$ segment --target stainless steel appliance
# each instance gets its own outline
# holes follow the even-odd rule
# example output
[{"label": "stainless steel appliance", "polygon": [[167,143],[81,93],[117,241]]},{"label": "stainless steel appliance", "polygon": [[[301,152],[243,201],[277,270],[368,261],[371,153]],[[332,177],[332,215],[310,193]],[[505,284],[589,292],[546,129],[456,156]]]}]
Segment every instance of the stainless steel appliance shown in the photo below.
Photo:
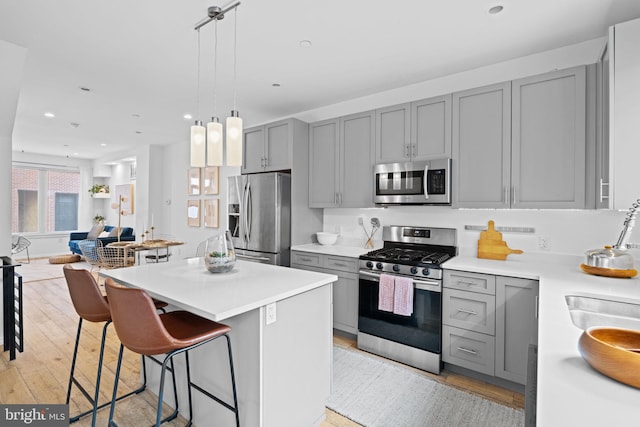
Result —
[{"label": "stainless steel appliance", "polygon": [[406,204],[436,204],[451,205],[451,158],[425,161],[385,164],[379,164],[374,167],[374,203],[383,205]]},{"label": "stainless steel appliance", "polygon": [[[457,254],[456,239],[456,229],[401,226],[384,226],[383,231],[384,247],[360,256],[359,283],[359,301],[357,347],[361,349],[428,371],[439,374],[441,367],[442,315],[442,263]],[[412,278],[414,290],[412,315],[407,316],[379,309],[379,286],[382,273],[398,277]]]},{"label": "stainless steel appliance", "polygon": [[236,176],[228,178],[228,222],[237,258],[263,263],[286,266],[290,265],[291,219],[291,178],[290,174],[278,172]]}]

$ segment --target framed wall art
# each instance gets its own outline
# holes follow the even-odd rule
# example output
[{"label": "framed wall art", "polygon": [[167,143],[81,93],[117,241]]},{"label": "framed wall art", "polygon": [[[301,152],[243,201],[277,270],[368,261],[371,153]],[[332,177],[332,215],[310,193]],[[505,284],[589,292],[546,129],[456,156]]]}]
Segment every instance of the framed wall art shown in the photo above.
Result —
[{"label": "framed wall art", "polygon": [[209,200],[204,200],[204,208],[203,206],[204,214],[204,226],[211,228],[219,228],[219,199],[211,199]]},{"label": "framed wall art", "polygon": [[187,200],[187,222],[188,226],[196,227],[200,227],[200,200]]},{"label": "framed wall art", "polygon": [[116,185],[115,190],[115,203],[121,201],[120,208],[121,215],[125,216],[134,214],[134,193],[133,184],[123,184],[121,185]]},{"label": "framed wall art", "polygon": [[200,168],[188,168],[188,195],[200,195],[201,191],[200,186],[201,186],[200,175]]},{"label": "framed wall art", "polygon": [[212,167],[205,167],[203,173],[203,194],[208,195],[215,195],[219,194],[219,166],[214,166]]}]

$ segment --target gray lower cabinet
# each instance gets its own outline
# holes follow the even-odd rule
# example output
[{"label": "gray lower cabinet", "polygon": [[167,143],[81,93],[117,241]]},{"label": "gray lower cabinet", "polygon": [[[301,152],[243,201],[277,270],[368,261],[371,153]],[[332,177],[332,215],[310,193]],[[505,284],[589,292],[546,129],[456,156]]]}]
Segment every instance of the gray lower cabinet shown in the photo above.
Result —
[{"label": "gray lower cabinet", "polygon": [[451,270],[445,270],[443,285],[443,336],[442,357],[445,362],[491,376],[502,378],[520,384],[526,384],[527,355],[529,344],[537,344],[537,310],[538,282],[534,280]]},{"label": "gray lower cabinet", "polygon": [[297,251],[292,251],[291,258],[291,267],[301,269],[338,275],[338,279],[333,285],[333,328],[341,330],[353,334],[357,334],[358,290],[358,259],[354,258]]},{"label": "gray lower cabinet", "polygon": [[586,208],[587,99],[586,65],[460,92],[453,94],[452,143],[453,173],[453,206],[461,208]]},{"label": "gray lower cabinet", "polygon": [[375,128],[375,113],[371,111],[314,123],[309,126],[310,142],[309,171],[309,199],[310,207],[318,208],[331,207],[368,207],[373,206],[373,155]]}]

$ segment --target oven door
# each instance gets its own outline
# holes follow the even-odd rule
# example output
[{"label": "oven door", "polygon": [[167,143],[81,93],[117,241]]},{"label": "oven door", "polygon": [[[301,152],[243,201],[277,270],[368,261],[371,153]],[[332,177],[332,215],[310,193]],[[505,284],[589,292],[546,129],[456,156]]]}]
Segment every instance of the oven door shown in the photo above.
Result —
[{"label": "oven door", "polygon": [[441,280],[414,279],[414,307],[412,316],[403,316],[378,309],[379,282],[380,274],[362,270],[359,274],[359,297],[358,330],[367,334],[437,354],[441,354],[441,308],[442,304],[441,289]]}]

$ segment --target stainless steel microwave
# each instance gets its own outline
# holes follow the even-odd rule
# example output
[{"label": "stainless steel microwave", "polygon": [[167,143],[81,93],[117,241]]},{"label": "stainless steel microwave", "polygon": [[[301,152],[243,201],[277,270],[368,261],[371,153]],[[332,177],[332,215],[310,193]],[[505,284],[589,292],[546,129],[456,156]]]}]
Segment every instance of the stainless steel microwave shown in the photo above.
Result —
[{"label": "stainless steel microwave", "polygon": [[374,203],[382,205],[426,204],[431,205],[451,205],[451,158],[444,158],[433,160],[401,163],[379,164],[374,167]]}]

